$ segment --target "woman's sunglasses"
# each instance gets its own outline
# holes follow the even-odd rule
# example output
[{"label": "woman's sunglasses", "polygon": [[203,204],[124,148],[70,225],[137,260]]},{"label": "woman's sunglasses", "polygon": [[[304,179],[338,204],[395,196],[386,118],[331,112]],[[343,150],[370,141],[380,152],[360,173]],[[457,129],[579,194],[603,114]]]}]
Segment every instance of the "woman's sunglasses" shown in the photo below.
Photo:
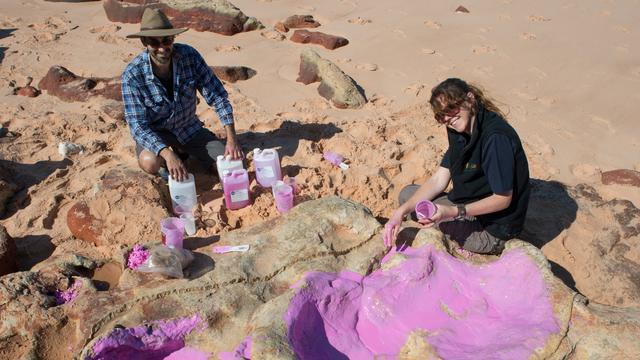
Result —
[{"label": "woman's sunglasses", "polygon": [[156,48],[160,47],[161,45],[163,46],[167,46],[171,45],[174,41],[174,36],[167,36],[162,38],[154,37],[150,37],[146,38],[146,43],[150,46]]},{"label": "woman's sunglasses", "polygon": [[461,110],[461,106],[459,105],[448,105],[446,108],[441,111],[437,112],[434,117],[440,123],[444,124],[448,122],[449,121],[447,120],[455,117],[459,114]]}]

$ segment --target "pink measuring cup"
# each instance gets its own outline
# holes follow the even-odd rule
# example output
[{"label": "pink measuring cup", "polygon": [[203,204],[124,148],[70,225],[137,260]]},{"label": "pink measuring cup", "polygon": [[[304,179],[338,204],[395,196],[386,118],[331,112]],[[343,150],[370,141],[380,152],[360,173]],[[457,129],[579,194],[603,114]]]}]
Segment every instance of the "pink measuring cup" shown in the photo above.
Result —
[{"label": "pink measuring cup", "polygon": [[432,202],[428,200],[422,200],[417,203],[415,207],[415,211],[418,218],[419,219],[429,219],[434,216],[437,210],[437,209],[436,205]]}]

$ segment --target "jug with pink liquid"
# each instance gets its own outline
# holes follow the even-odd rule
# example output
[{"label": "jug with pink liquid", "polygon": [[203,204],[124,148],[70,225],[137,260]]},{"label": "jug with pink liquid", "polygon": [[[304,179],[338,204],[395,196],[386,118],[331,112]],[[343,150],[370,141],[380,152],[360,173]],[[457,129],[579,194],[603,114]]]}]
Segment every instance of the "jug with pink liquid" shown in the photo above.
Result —
[{"label": "jug with pink liquid", "polygon": [[275,181],[282,180],[281,170],[279,157],[277,151],[274,149],[266,149],[262,150],[256,147],[253,152],[253,162],[255,169],[257,182],[263,187],[271,187]]},{"label": "jug with pink liquid", "polygon": [[294,196],[293,187],[279,180],[274,183],[272,187],[272,191],[274,196],[277,210],[281,213],[285,213],[289,211],[293,207],[294,203]]},{"label": "jug with pink liquid", "polygon": [[242,208],[250,204],[249,181],[248,172],[244,169],[237,169],[232,171],[227,170],[223,172],[222,179],[225,200],[225,204],[228,209],[233,210]]}]

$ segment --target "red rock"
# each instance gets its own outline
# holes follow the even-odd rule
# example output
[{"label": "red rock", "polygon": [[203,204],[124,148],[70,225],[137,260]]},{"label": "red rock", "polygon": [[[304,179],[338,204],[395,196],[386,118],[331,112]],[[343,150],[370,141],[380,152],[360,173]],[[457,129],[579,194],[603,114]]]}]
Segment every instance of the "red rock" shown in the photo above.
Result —
[{"label": "red rock", "polygon": [[39,82],[38,87],[44,91],[45,89],[49,95],[55,96],[67,102],[79,101],[83,102],[94,96],[102,96],[113,100],[122,101],[120,77],[106,78],[86,78],[78,76],[61,66],[56,65],[51,67],[45,77]]},{"label": "red rock", "polygon": [[332,50],[344,46],[348,44],[348,40],[345,38],[333,35],[326,34],[321,32],[311,32],[307,30],[296,30],[289,40],[299,43],[310,43],[320,45],[326,48]]},{"label": "red rock", "polygon": [[32,97],[36,97],[40,95],[40,91],[32,86],[26,86],[24,87],[18,88],[16,94],[20,96]]},{"label": "red rock", "polygon": [[2,276],[14,272],[18,270],[16,259],[17,259],[17,252],[14,240],[7,232],[5,228],[0,224],[0,276]]},{"label": "red rock", "polygon": [[67,213],[67,225],[72,234],[78,239],[98,245],[102,245],[101,234],[102,236],[102,230],[104,226],[104,222],[92,216],[89,206],[85,202],[81,201],[72,206]]},{"label": "red rock", "polygon": [[455,12],[466,13],[470,13],[470,11],[465,7],[461,5],[456,8]]},{"label": "red rock", "polygon": [[256,18],[247,16],[230,2],[213,2],[209,5],[203,2],[190,4],[186,2],[182,8],[172,7],[158,0],[103,0],[103,7],[108,19],[114,22],[139,23],[145,8],[150,7],[161,9],[170,19],[174,27],[184,27],[200,31],[208,31],[226,35],[233,35],[237,33],[259,29],[264,27]]},{"label": "red rock", "polygon": [[275,29],[281,32],[285,33],[289,31],[289,28],[282,23],[283,22],[279,22],[274,25],[274,27]]},{"label": "red rock", "polygon": [[640,187],[640,172],[632,170],[626,169],[619,169],[610,171],[603,172],[601,176],[602,183],[606,185],[614,184],[635,186],[636,187]]},{"label": "red rock", "polygon": [[246,80],[256,75],[257,73],[256,71],[250,68],[242,66],[211,66],[212,69],[218,78],[222,80],[227,82],[234,83],[240,80]]},{"label": "red rock", "polygon": [[314,19],[312,15],[293,15],[284,20],[283,24],[286,28],[290,29],[299,28],[315,28],[320,26],[321,24]]}]

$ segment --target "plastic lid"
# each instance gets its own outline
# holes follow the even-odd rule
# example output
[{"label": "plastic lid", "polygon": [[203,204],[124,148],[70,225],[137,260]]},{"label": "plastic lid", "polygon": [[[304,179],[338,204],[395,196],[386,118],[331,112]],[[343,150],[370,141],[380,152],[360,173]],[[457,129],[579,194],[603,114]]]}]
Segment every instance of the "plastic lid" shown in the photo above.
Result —
[{"label": "plastic lid", "polygon": [[231,171],[227,169],[224,169],[222,175],[225,176],[229,176],[231,175]]},{"label": "plastic lid", "polygon": [[222,161],[224,158],[224,156],[222,155],[218,155],[217,157],[217,161]]},{"label": "plastic lid", "polygon": [[261,150],[259,149],[261,148],[255,148],[253,151],[254,155],[259,154]]}]

